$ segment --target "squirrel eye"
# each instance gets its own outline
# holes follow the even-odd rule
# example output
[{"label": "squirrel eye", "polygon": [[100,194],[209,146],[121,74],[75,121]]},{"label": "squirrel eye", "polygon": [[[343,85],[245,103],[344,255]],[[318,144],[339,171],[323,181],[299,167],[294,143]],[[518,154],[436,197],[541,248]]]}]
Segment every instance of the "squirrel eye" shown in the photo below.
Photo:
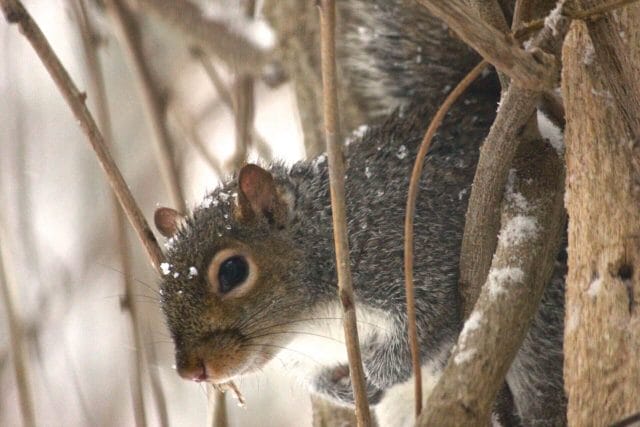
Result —
[{"label": "squirrel eye", "polygon": [[243,295],[250,290],[257,281],[258,273],[257,266],[250,252],[242,247],[232,247],[220,251],[214,256],[209,265],[207,272],[208,281],[214,292],[218,294],[220,298],[235,298]]},{"label": "squirrel eye", "polygon": [[249,266],[247,261],[244,256],[237,255],[229,258],[222,262],[218,274],[219,290],[221,294],[226,294],[247,279],[249,275]]}]

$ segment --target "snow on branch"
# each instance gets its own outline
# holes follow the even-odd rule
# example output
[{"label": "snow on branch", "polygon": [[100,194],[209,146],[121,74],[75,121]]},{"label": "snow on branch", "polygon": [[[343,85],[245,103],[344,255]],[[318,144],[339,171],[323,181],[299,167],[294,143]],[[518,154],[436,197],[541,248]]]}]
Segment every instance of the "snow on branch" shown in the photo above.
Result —
[{"label": "snow on branch", "polygon": [[466,322],[440,381],[427,401],[427,407],[420,417],[418,425],[481,425],[489,419],[494,399],[503,383],[506,373],[526,334],[545,287],[551,276],[555,255],[560,244],[565,218],[563,203],[564,172],[562,163],[551,146],[536,139],[523,142],[516,156],[502,203],[500,237],[488,277],[475,306]]}]

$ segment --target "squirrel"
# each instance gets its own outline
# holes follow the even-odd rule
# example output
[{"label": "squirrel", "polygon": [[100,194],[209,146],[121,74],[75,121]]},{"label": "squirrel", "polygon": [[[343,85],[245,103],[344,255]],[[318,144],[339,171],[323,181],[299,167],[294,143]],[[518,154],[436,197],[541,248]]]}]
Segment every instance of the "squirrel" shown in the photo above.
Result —
[{"label": "squirrel", "polygon": [[[333,339],[342,340],[326,155],[287,166],[277,162],[263,166],[248,164],[206,197],[187,217],[168,207],[156,210],[155,226],[167,239],[167,262],[162,264],[161,305],[174,343],[177,373],[187,380],[221,383],[258,369],[313,336],[315,348],[290,352],[311,391],[343,405],[354,405],[346,357],[327,355]],[[379,44],[368,52],[374,64],[368,71],[351,63],[354,80],[361,75],[362,91],[380,117],[393,107],[405,105],[368,128],[357,131],[345,146],[345,185],[351,266],[368,401],[376,406],[380,425],[412,425],[413,409],[402,409],[403,416],[388,415],[413,401],[405,395],[412,373],[408,342],[403,267],[403,220],[410,173],[428,120],[435,112],[446,85],[454,85],[461,72],[449,64],[446,54],[423,58],[428,75],[408,73],[403,87],[393,87],[392,75],[401,71],[386,67],[383,52],[390,48]],[[450,110],[435,137],[427,155],[416,206],[414,275],[418,336],[426,392],[435,384],[461,329],[458,262],[468,199],[481,144],[495,117],[500,88],[492,74],[476,83]],[[560,257],[532,326],[505,379],[513,398],[513,413],[495,415],[515,425],[566,425],[562,348],[566,259]],[[390,30],[384,38],[418,47],[424,38],[414,39],[421,29],[404,31],[403,19],[421,19],[405,0],[375,1],[370,8],[379,20],[362,30],[360,20],[349,26],[344,40],[367,42],[366,31]],[[458,63],[472,64],[474,55],[452,38],[447,29],[430,17],[423,24],[443,41],[428,49],[460,46]],[[363,1],[353,0],[339,2],[345,17],[354,16]],[[427,85],[439,91],[411,89],[432,76]],[[390,88],[371,91],[374,80]]]}]

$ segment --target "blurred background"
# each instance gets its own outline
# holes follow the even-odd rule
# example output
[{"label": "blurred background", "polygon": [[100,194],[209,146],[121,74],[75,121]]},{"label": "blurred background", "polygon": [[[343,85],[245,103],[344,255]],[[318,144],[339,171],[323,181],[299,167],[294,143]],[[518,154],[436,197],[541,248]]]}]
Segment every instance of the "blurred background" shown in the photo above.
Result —
[{"label": "blurred background", "polygon": [[[77,425],[108,426],[135,425],[135,356],[143,356],[142,391],[147,425],[161,425],[157,394],[152,392],[153,374],[165,395],[168,424],[179,426],[207,425],[207,392],[203,386],[181,380],[173,371],[173,346],[164,325],[157,300],[157,277],[127,222],[132,291],[126,293],[117,224],[112,195],[105,176],[71,112],[34,51],[17,29],[2,20],[0,28],[0,240],[2,247],[3,280],[12,296],[13,310],[23,326],[24,357],[37,426]],[[192,50],[189,40],[141,10],[124,8],[135,27],[160,117],[166,133],[163,137],[188,209],[194,205],[241,161],[275,158],[291,163],[305,156],[292,86],[258,78],[241,81],[219,60]],[[148,221],[157,206],[175,206],[154,153],[154,142],[163,131],[153,132],[130,55],[113,14],[106,13],[110,5],[123,3],[76,0],[25,0],[25,4],[80,89],[87,93],[87,104],[100,122],[99,104],[86,47],[98,54],[111,121],[112,153]],[[246,408],[239,408],[230,394],[226,395],[230,426],[299,426],[311,423],[310,401],[303,387],[285,373],[286,367],[275,361],[261,373],[237,382],[247,401]],[[0,426],[22,425],[5,294],[0,314]],[[224,0],[225,14],[247,14],[247,3]],[[130,294],[138,318],[139,344],[133,334],[126,296]],[[244,129],[233,111],[243,93],[252,104],[245,108]],[[272,36],[265,25],[253,33],[269,40]],[[254,125],[247,128],[246,111],[255,111]],[[227,95],[215,89],[214,79],[219,78]]]}]

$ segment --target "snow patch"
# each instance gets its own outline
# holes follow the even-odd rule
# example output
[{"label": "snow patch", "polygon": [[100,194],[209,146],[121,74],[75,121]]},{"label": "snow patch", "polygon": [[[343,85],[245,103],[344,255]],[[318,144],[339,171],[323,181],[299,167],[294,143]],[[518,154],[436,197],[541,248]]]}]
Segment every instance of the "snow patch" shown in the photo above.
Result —
[{"label": "snow patch", "polygon": [[460,345],[465,345],[469,334],[474,331],[478,329],[484,321],[484,317],[482,312],[474,310],[466,321],[460,334],[459,341]]},{"label": "snow patch", "polygon": [[465,363],[472,359],[477,352],[477,350],[473,348],[468,348],[468,344],[467,342],[471,333],[478,329],[484,322],[484,318],[483,313],[477,310],[474,310],[465,323],[459,337],[457,347],[455,352],[454,361],[457,364]]},{"label": "snow patch", "polygon": [[587,291],[588,295],[592,298],[594,298],[601,292],[602,286],[602,279],[598,277],[598,278],[594,280],[590,283],[588,288]]},{"label": "snow patch", "polygon": [[369,126],[365,124],[364,124],[362,125],[361,125],[357,128],[349,135],[345,141],[345,146],[348,146],[357,140],[361,139],[365,134],[369,128]]},{"label": "snow patch", "polygon": [[229,31],[239,36],[259,49],[266,50],[270,50],[276,45],[276,37],[274,32],[265,20],[257,19],[249,19],[236,11],[226,9],[214,4],[202,9],[202,16],[207,19],[220,25],[226,25]]},{"label": "snow patch", "polygon": [[165,276],[170,274],[171,272],[172,265],[168,263],[164,262],[160,264],[160,269],[163,275]]},{"label": "snow patch", "polygon": [[401,145],[396,153],[396,157],[401,160],[402,160],[406,158],[408,154],[408,150],[406,146],[405,145]]},{"label": "snow patch", "polygon": [[512,246],[520,244],[525,241],[534,237],[538,230],[538,226],[537,219],[532,216],[517,215],[509,220],[506,225],[502,229],[499,238],[500,243],[504,246]]},{"label": "snow patch", "polygon": [[198,275],[198,271],[196,267],[194,266],[190,266],[189,269],[188,278],[191,279],[197,276]]},{"label": "snow patch", "polygon": [[566,0],[559,0],[556,5],[556,6],[545,19],[544,23],[545,27],[549,28],[552,32],[553,36],[558,36],[558,29],[557,27],[559,22],[562,17],[562,13],[565,1]]},{"label": "snow patch", "polygon": [[507,286],[511,284],[521,284],[524,280],[524,273],[521,268],[511,267],[505,267],[507,268],[493,269],[489,272],[488,279],[489,292],[491,297],[495,298],[506,291]]},{"label": "snow patch", "polygon": [[454,358],[454,362],[459,365],[467,362],[470,361],[477,352],[477,350],[475,349],[465,349],[467,350],[460,351],[456,354]]},{"label": "snow patch", "polygon": [[561,130],[556,126],[542,113],[539,110],[537,114],[539,129],[542,137],[549,141],[552,147],[555,149],[559,156],[563,156],[565,147],[563,135]]},{"label": "snow patch", "polygon": [[509,172],[505,192],[505,196],[506,202],[518,210],[526,214],[531,208],[530,204],[523,195],[515,190],[515,185],[517,177],[516,169],[510,169]]},{"label": "snow patch", "polygon": [[213,195],[209,195],[205,197],[201,203],[201,207],[204,208],[208,208],[217,206],[219,204],[219,200],[213,198]]}]

